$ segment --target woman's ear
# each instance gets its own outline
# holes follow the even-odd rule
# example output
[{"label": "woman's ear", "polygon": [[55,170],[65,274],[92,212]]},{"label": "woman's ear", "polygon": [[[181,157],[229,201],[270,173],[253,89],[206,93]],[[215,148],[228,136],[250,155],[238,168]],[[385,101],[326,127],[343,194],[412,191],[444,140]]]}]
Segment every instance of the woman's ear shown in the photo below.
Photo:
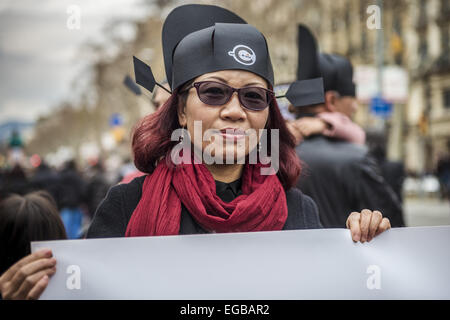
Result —
[{"label": "woman's ear", "polygon": [[184,127],[187,125],[187,122],[185,110],[185,104],[180,101],[178,103],[177,109],[178,119],[181,126]]},{"label": "woman's ear", "polygon": [[337,97],[334,91],[328,91],[326,92],[325,93],[325,106],[328,112],[335,112],[336,110],[336,101]]}]

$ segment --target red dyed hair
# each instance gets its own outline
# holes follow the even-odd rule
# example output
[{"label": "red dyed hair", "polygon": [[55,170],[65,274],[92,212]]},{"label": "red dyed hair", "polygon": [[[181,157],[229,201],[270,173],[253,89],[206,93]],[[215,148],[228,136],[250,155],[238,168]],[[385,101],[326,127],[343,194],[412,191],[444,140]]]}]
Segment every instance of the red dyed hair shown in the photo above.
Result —
[{"label": "red dyed hair", "polygon": [[[169,156],[172,149],[179,141],[171,141],[171,135],[173,131],[181,127],[178,121],[177,107],[180,99],[183,100],[183,96],[178,95],[178,88],[167,101],[154,113],[146,116],[134,127],[132,142],[132,148],[134,155],[134,163],[139,170],[146,173],[152,173],[160,159]],[[295,140],[286,126],[285,121],[280,112],[275,98],[269,106],[269,114],[265,129],[268,129],[267,137],[270,137],[270,129],[279,129],[279,168],[277,175],[286,192],[296,184],[301,171],[301,163],[295,151]]]}]

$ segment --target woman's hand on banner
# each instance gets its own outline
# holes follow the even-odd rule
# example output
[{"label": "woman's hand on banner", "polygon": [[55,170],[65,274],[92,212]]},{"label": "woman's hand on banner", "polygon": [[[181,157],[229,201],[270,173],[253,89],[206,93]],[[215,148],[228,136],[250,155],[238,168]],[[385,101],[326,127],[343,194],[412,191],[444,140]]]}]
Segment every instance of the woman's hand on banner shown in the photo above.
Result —
[{"label": "woman's hand on banner", "polygon": [[352,212],[349,216],[346,222],[346,227],[351,230],[352,240],[356,242],[360,241],[362,243],[371,241],[374,237],[391,228],[390,222],[388,218],[382,216],[382,213],[379,211],[373,211],[365,209],[360,212]]}]

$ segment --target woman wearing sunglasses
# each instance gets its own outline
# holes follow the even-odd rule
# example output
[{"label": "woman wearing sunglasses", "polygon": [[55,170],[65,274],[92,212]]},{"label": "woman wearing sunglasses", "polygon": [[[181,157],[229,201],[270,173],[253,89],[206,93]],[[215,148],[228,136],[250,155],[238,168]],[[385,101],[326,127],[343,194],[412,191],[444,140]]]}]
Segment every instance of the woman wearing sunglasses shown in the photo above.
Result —
[{"label": "woman wearing sunglasses", "polygon": [[[288,130],[278,108],[273,92],[274,78],[266,40],[262,34],[230,11],[215,6],[199,5],[186,5],[174,9],[166,19],[163,29],[163,46],[166,74],[172,93],[168,101],[153,114],[147,116],[135,128],[132,145],[137,169],[148,174],[129,183],[112,187],[98,209],[88,232],[88,238],[149,236],[225,232],[241,232],[304,229],[321,227],[315,202],[294,187],[301,170],[300,162],[294,150],[294,139]],[[388,220],[377,211],[364,210],[350,214],[347,223],[354,241],[368,241],[390,227]],[[278,151],[279,168],[271,174],[262,173],[267,166],[258,155],[256,163],[248,161],[249,155],[257,149],[261,139],[252,144],[248,131],[268,130],[268,137],[274,129],[279,133],[279,143],[268,144],[268,156]],[[189,160],[180,164],[173,164],[171,152],[180,143],[172,140],[172,132],[184,127],[192,138],[192,153],[182,155]],[[234,163],[219,161],[209,163],[196,161],[196,151],[202,153],[214,143],[222,146],[223,154],[214,154],[215,159],[225,159],[225,154],[233,154]],[[153,89],[151,69],[137,67],[136,80],[148,88]],[[208,131],[212,132],[213,139],[195,139],[195,134],[203,136]],[[22,274],[41,271],[24,266],[20,268]],[[44,253],[37,252],[30,263],[38,259],[45,261]],[[42,285],[34,291],[34,297],[46,288]],[[201,123],[201,132],[196,132],[196,123]],[[31,279],[26,275],[14,279]],[[21,288],[20,283],[14,283],[14,287]],[[3,284],[10,289],[13,284]],[[28,284],[31,291],[34,284]]]},{"label": "woman wearing sunglasses", "polygon": [[[113,187],[97,211],[87,237],[148,236],[224,232],[241,232],[317,228],[321,227],[315,202],[293,187],[301,171],[300,161],[294,151],[294,139],[288,130],[278,108],[273,92],[274,78],[266,40],[260,32],[232,12],[215,6],[201,5],[184,5],[173,10],[164,22],[162,39],[166,76],[172,90],[171,98],[153,114],[146,117],[135,128],[132,145],[137,169],[149,174],[136,179],[129,184]],[[347,227],[351,229],[353,241],[369,241],[377,234],[389,228],[389,221],[376,211],[365,210],[361,213],[349,213]],[[274,174],[263,174],[261,169],[267,166],[258,155],[256,163],[250,163],[249,156],[261,143],[261,138],[255,143],[251,141],[248,131],[260,132],[265,129],[270,137],[272,130],[278,130],[279,142],[267,145],[269,157],[277,149],[279,166]],[[172,140],[172,132],[183,127],[189,134],[193,152],[185,156],[189,161],[174,165],[171,153],[178,142]],[[202,161],[201,156],[213,144],[221,144],[222,154],[212,154],[217,161],[213,163]],[[135,76],[139,84],[147,85],[139,79],[154,79],[150,69],[140,68]],[[212,139],[196,139],[195,135],[203,137],[207,131],[213,132]],[[234,162],[229,164],[224,157],[232,153]],[[196,128],[196,124],[201,123],[201,132]]]}]

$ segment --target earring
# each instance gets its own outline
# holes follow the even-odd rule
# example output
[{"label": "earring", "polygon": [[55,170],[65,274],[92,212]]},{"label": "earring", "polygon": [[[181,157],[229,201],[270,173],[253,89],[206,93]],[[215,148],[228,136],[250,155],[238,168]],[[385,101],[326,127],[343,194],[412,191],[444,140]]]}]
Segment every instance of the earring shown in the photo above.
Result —
[{"label": "earring", "polygon": [[179,142],[183,142],[184,140],[185,131],[185,127],[183,125],[182,130],[182,134],[179,139]]}]

